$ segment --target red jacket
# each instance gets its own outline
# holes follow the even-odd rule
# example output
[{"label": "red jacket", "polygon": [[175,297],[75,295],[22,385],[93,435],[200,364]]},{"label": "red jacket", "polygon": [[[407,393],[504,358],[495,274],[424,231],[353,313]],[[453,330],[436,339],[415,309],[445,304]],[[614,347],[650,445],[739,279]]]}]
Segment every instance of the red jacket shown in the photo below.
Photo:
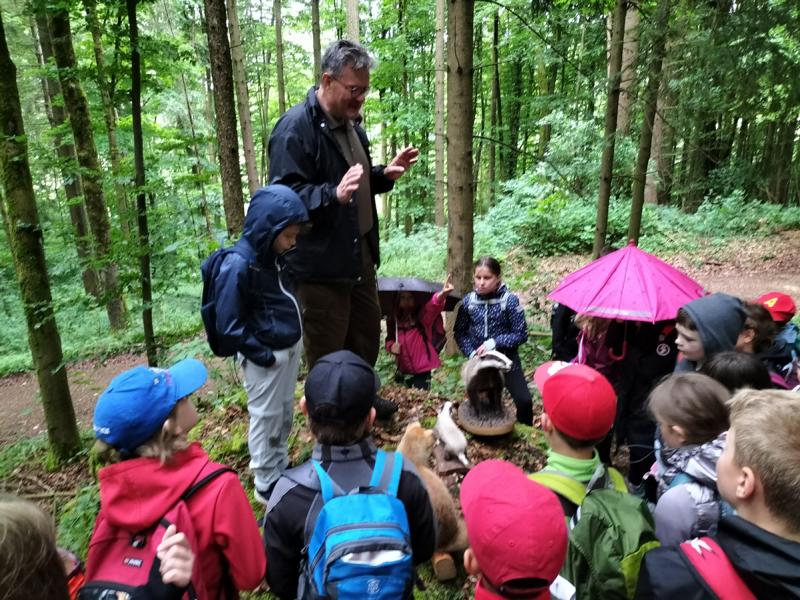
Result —
[{"label": "red jacket", "polygon": [[441,361],[437,351],[432,344],[432,330],[434,322],[438,319],[445,305],[445,300],[434,293],[429,300],[418,312],[416,316],[425,331],[425,339],[421,334],[416,323],[403,325],[394,320],[394,328],[387,332],[386,350],[391,353],[390,349],[395,341],[400,342],[400,354],[396,356],[398,370],[404,374],[417,374],[430,371],[441,366]]},{"label": "red jacket", "polygon": [[[200,549],[198,557],[201,571],[205,576],[209,597],[216,599],[220,593],[223,559],[236,590],[251,590],[256,588],[266,575],[266,556],[255,516],[237,476],[233,473],[224,473],[202,488],[187,501]],[[179,498],[193,483],[223,466],[212,461],[197,442],[177,454],[163,466],[157,458],[135,458],[108,466],[99,471],[100,503],[100,515],[118,527],[135,532],[151,527]]]}]

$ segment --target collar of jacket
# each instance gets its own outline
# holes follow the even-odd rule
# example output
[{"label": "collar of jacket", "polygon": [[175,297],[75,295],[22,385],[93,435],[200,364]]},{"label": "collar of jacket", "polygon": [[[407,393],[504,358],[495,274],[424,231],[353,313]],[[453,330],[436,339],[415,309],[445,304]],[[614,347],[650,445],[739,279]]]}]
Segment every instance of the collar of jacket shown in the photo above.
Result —
[{"label": "collar of jacket", "polygon": [[359,442],[355,444],[344,446],[323,445],[316,442],[312,452],[312,459],[324,462],[340,462],[356,460],[362,460],[372,456],[377,452],[377,448],[370,435]]}]

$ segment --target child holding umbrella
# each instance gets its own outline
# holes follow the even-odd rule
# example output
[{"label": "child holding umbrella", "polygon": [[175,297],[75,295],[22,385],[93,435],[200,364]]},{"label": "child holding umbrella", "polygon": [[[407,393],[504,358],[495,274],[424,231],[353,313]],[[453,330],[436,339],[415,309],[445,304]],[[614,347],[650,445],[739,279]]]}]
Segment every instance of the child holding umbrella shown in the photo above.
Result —
[{"label": "child holding umbrella", "polygon": [[387,329],[386,350],[395,357],[397,365],[397,373],[395,381],[409,387],[426,390],[430,388],[431,374],[432,370],[441,366],[439,351],[434,342],[434,335],[441,322],[440,315],[445,306],[447,295],[454,290],[449,274],[444,283],[441,291],[433,293],[423,305],[419,304],[419,296],[411,291],[397,291],[393,312],[387,318]]}]

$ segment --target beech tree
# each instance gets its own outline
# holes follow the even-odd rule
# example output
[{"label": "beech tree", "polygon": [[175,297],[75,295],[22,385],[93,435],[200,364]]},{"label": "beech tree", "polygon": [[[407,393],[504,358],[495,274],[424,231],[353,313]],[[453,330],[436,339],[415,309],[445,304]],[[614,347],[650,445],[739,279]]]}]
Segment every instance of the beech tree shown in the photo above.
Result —
[{"label": "beech tree", "polygon": [[0,98],[0,161],[4,194],[4,213],[10,238],[15,269],[27,323],[28,341],[39,386],[45,417],[50,448],[56,458],[64,460],[74,455],[80,448],[80,441],[63,358],[60,334],[55,319],[43,244],[43,238],[28,160],[27,140],[23,123],[15,65],[12,61],[6,41],[2,15],[0,10]]}]

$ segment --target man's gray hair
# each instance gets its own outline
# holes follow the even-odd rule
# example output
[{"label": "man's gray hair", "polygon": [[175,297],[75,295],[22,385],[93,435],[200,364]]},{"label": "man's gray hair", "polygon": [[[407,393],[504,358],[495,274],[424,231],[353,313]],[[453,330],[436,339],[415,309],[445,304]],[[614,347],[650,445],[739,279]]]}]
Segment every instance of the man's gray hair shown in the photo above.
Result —
[{"label": "man's gray hair", "polygon": [[329,45],[325,51],[321,63],[321,70],[335,76],[340,75],[347,66],[355,71],[366,69],[371,70],[376,66],[376,62],[370,55],[365,48],[358,43],[348,40],[338,40]]}]

